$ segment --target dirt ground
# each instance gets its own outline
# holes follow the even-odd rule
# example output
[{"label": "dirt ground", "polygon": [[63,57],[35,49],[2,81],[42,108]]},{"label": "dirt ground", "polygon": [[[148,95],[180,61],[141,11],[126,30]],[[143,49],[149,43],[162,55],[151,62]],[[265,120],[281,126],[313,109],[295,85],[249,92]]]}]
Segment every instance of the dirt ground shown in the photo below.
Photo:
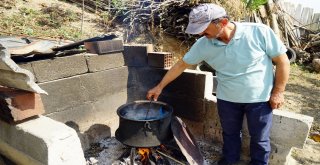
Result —
[{"label": "dirt ground", "polygon": [[[295,64],[291,64],[291,69],[289,82],[286,89],[285,93],[286,101],[284,105],[281,109],[282,110],[298,113],[314,117],[314,120],[310,134],[305,146],[304,149],[294,149],[292,155],[295,160],[295,164],[300,165],[307,165],[320,164],[320,95],[320,73],[311,72],[303,67]],[[170,51],[176,55],[175,59],[179,58],[187,51],[188,47],[183,45],[180,41],[174,40],[176,39],[167,36],[160,46],[160,50],[165,51]],[[82,12],[79,8],[69,4],[56,0],[27,0],[29,3],[22,3],[22,0],[15,0],[19,6],[26,5],[30,4],[32,8],[39,8],[44,4],[48,6],[53,3],[57,3],[68,8],[73,9],[78,12]],[[94,15],[86,13],[85,16],[86,20],[84,22],[84,30],[91,31],[96,31],[96,34],[102,34],[107,29],[100,29],[91,21],[89,21],[94,19]],[[5,11],[6,15],[12,12],[17,10],[17,8],[13,8],[13,9]],[[76,22],[72,25],[79,25],[81,22]]]},{"label": "dirt ground", "polygon": [[289,81],[286,88],[285,97],[286,101],[284,105],[281,109],[310,116],[314,118],[314,122],[310,131],[310,134],[303,149],[299,149],[295,148],[292,153],[292,157],[296,160],[297,165],[303,164],[304,165],[313,165],[320,164],[320,138],[319,140],[320,131],[320,73],[310,72],[303,67],[295,64],[291,64],[291,69]]}]

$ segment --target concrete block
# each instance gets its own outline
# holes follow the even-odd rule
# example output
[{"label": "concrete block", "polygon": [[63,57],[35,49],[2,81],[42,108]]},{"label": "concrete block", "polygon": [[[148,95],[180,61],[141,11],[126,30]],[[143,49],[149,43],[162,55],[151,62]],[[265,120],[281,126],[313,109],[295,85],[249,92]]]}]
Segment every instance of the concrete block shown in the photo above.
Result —
[{"label": "concrete block", "polygon": [[40,95],[35,93],[21,90],[17,90],[9,88],[0,87],[0,117],[6,121],[9,122],[17,122],[28,118],[34,116],[43,114],[44,112],[43,104]]},{"label": "concrete block", "polygon": [[82,133],[86,131],[94,122],[95,118],[94,117],[94,108],[92,104],[90,103],[86,103],[84,104],[80,104],[73,107],[71,107],[63,111],[47,114],[46,117],[48,117],[57,121],[64,123],[73,128],[78,132]]},{"label": "concrete block", "polygon": [[[212,85],[213,87],[212,79],[212,75],[208,72],[197,71],[191,70],[187,70],[181,74],[178,78],[173,81],[164,89],[163,94],[171,95],[173,94],[178,97],[185,97],[199,99],[203,99],[208,96],[212,94]],[[167,71],[166,69],[156,69],[144,67],[145,68],[137,68],[132,70],[132,71],[136,77],[137,81],[137,85],[141,88],[151,88],[158,84],[161,80]],[[151,76],[145,76],[149,74]]]},{"label": "concrete block", "polygon": [[[168,85],[165,89],[165,93],[170,93],[171,95],[173,94],[180,97],[186,97],[190,98],[203,99],[208,95],[212,95],[212,93],[206,88],[211,87],[212,89],[212,82],[211,78],[211,83],[207,83],[209,80],[205,72],[199,72],[191,70],[187,70],[181,74],[178,78]],[[210,92],[207,95],[206,92]]]},{"label": "concrete block", "polygon": [[48,114],[47,117],[51,118],[64,123],[76,130],[81,141],[83,149],[89,149],[90,145],[88,144],[96,143],[102,139],[107,137],[114,136],[115,131],[118,127],[119,122],[119,118],[117,114],[117,108],[126,103],[127,95],[127,90],[122,90],[117,93],[111,94],[110,93],[102,98],[93,102],[87,102],[65,110],[60,112]]},{"label": "concrete block", "polygon": [[[292,147],[285,146],[281,144],[275,144],[272,140],[271,145],[271,147],[272,151],[271,151],[269,160],[269,164],[273,165],[286,165],[287,160],[286,162],[288,156],[290,156],[292,148]],[[289,163],[288,165],[290,165]]]},{"label": "concrete block", "polygon": [[[83,133],[89,129],[92,125],[97,124],[101,124],[108,125],[113,133],[117,127],[109,126],[109,120],[111,120],[118,117],[116,111],[119,106],[126,103],[127,94],[126,91],[119,92],[119,93],[110,94],[100,98],[100,99],[93,102],[88,102],[79,104],[62,111],[46,115],[46,116],[63,123],[72,123],[73,126],[78,132]],[[118,121],[112,121],[117,125]]]},{"label": "concrete block", "polygon": [[170,68],[173,64],[173,54],[169,52],[151,52],[149,53],[148,54],[148,65],[152,67],[163,68]]},{"label": "concrete block", "polygon": [[180,117],[194,121],[200,121],[204,118],[205,112],[205,104],[204,99],[198,99],[183,97],[177,97],[170,95],[165,95],[158,101],[162,101],[167,103],[172,106],[174,110],[174,114]]},{"label": "concrete block", "polygon": [[85,55],[87,62],[89,70],[89,72],[95,72],[110,69],[124,66],[124,58],[122,53],[114,53],[112,54],[97,55],[91,54],[87,54]]},{"label": "concrete block", "polygon": [[[135,85],[139,88],[144,88],[149,89],[153,87],[159,83],[167,71],[166,69],[160,69],[145,67],[129,67],[129,72],[133,77],[136,83]],[[149,76],[146,76],[147,75]]]},{"label": "concrete block", "polygon": [[88,72],[88,70],[85,57],[82,55],[72,55],[74,56],[60,57],[52,59],[51,59],[36,61],[32,62],[32,66],[38,83],[50,81],[73,76],[76,75],[82,74]]},{"label": "concrete block", "polygon": [[123,45],[122,40],[104,40],[102,41],[98,41],[84,42],[85,47],[89,53],[98,54],[103,54],[115,52],[119,52],[124,50],[124,49]]},{"label": "concrete block", "polygon": [[23,123],[15,125],[10,125],[6,123],[0,121],[0,146],[0,153],[4,155],[16,163],[24,165],[35,164],[57,165],[58,164],[74,164],[85,165],[86,163],[83,151],[81,147],[80,141],[75,131],[71,128],[66,125],[43,116],[39,116],[41,117],[31,120],[27,121]]},{"label": "concrete block", "polygon": [[80,77],[81,84],[83,88],[85,88],[86,95],[87,95],[90,101],[94,101],[99,99],[107,95],[117,93],[127,88],[129,88],[134,85],[135,85],[134,82],[131,77],[134,76],[129,73],[128,67],[118,67],[120,68],[116,68],[99,72],[92,73],[90,74],[86,74]]},{"label": "concrete block", "polygon": [[42,90],[35,82],[34,75],[29,71],[25,69],[20,68],[10,57],[8,50],[6,50],[0,43],[0,85],[14,88],[21,89],[33,92],[47,94],[46,91]]},{"label": "concrete block", "polygon": [[313,121],[313,117],[308,116],[300,114],[293,113],[288,111],[280,110],[273,110],[273,125],[271,131],[271,138],[275,144],[281,144],[291,148],[292,147],[302,148],[304,145],[307,138]]},{"label": "concrete block", "polygon": [[48,114],[56,112],[62,111],[69,108],[74,107],[85,102],[89,100],[88,91],[87,91],[85,86],[82,85],[80,77],[84,75],[78,75],[80,76],[76,76],[72,77],[49,82],[39,83],[39,86],[44,89],[50,94],[48,95],[41,95],[45,110],[46,110],[45,114]]},{"label": "concrete block", "polygon": [[49,96],[42,96],[44,106],[46,110],[46,114],[57,112],[72,108],[87,102],[94,102],[108,95],[114,94],[129,88],[134,85],[134,82],[129,79],[132,75],[129,75],[127,66],[93,73],[84,74],[54,81],[47,82],[38,84],[49,92]]},{"label": "concrete block", "polygon": [[204,139],[202,139],[209,142],[213,142],[212,141],[221,143],[223,142],[222,137],[222,130],[220,122],[220,119],[218,113],[216,96],[211,99],[206,99],[205,102],[206,114],[204,117],[203,121],[204,131],[204,135],[203,133]]},{"label": "concrete block", "polygon": [[214,93],[215,94],[217,90],[217,84],[218,86],[217,77],[215,76],[213,76],[213,86],[212,93]]},{"label": "concrete block", "polygon": [[128,66],[148,66],[148,62],[147,53],[152,52],[153,50],[153,45],[151,44],[136,44],[134,45],[125,45],[124,48],[124,53],[125,65]]}]

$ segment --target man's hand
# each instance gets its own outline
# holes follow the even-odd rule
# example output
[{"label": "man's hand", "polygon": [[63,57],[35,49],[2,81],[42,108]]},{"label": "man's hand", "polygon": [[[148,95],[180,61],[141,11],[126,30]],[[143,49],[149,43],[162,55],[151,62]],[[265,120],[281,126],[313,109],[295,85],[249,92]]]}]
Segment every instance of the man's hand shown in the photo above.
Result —
[{"label": "man's hand", "polygon": [[162,91],[162,88],[158,85],[148,91],[147,94],[147,96],[146,96],[148,100],[151,100],[153,98],[154,101],[158,101],[157,100]]},{"label": "man's hand", "polygon": [[273,92],[271,95],[269,102],[271,106],[272,109],[277,109],[281,107],[284,103],[284,97],[283,92]]},{"label": "man's hand", "polygon": [[272,59],[276,66],[275,75],[275,81],[274,86],[272,90],[270,99],[269,101],[272,109],[276,109],[281,107],[283,105],[284,101],[284,97],[283,92],[284,94],[285,87],[288,81],[290,69],[290,63],[288,58],[286,54],[282,54],[273,58]]},{"label": "man's hand", "polygon": [[152,99],[152,97],[154,101],[158,101],[157,100],[162,91],[167,85],[168,84],[178,77],[186,68],[190,66],[190,65],[186,63],[181,59],[165,74],[165,76],[164,77],[159,84],[150,90],[148,91],[147,96],[146,96],[148,100]]}]

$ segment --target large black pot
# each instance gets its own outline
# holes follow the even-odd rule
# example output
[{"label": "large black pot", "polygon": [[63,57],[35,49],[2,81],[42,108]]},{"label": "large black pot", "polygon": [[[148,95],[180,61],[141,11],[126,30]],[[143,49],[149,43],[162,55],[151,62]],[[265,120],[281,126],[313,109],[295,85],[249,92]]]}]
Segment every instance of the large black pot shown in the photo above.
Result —
[{"label": "large black pot", "polygon": [[158,146],[172,139],[172,133],[170,127],[171,118],[173,111],[172,107],[165,103],[158,101],[139,100],[134,102],[122,105],[118,108],[117,113],[120,119],[119,123],[119,127],[116,131],[115,135],[117,140],[126,145],[133,147],[151,147]]}]

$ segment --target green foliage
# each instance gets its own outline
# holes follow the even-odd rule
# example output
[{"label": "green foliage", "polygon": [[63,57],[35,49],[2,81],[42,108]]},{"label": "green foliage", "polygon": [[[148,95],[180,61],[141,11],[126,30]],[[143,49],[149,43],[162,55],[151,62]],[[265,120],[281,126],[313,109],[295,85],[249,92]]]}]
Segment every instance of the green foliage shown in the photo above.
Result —
[{"label": "green foliage", "polygon": [[80,15],[72,11],[67,9],[65,10],[56,5],[56,6],[42,8],[40,11],[35,10],[31,8],[27,8],[23,7],[18,10],[20,11],[9,16],[4,16],[6,15],[0,13],[0,30],[15,34],[24,34],[29,36],[42,37],[53,37],[69,39],[75,40],[80,39],[81,35],[80,28],[78,27],[72,26],[71,22],[81,20]]},{"label": "green foliage", "polygon": [[114,8],[118,8],[119,9],[124,7],[124,4],[122,0],[111,0],[111,4]]},{"label": "green foliage", "polygon": [[259,7],[260,6],[267,3],[269,1],[267,0],[241,0],[246,4],[246,8],[250,9],[251,10],[257,10]]}]

